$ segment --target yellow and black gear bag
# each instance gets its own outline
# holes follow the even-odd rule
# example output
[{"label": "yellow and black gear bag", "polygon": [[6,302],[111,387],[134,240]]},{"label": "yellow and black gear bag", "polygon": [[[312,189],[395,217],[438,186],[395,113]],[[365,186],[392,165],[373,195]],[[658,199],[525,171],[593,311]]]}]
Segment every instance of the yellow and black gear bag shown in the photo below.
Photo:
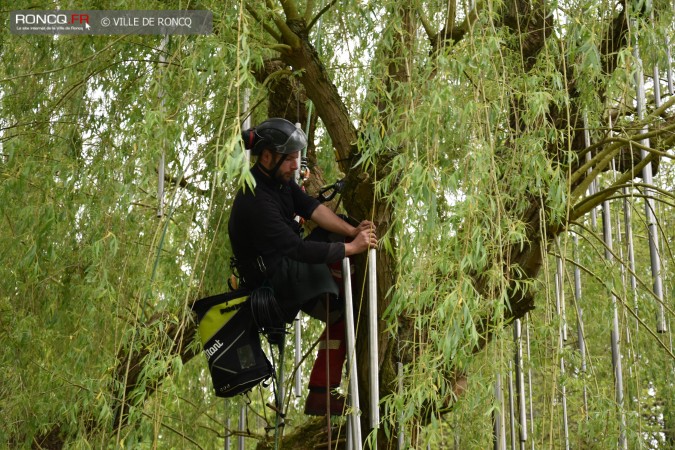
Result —
[{"label": "yellow and black gear bag", "polygon": [[253,319],[250,307],[249,292],[245,290],[238,290],[197,300],[192,307],[198,318],[198,331],[206,358],[216,396],[221,397],[231,397],[250,390],[259,383],[273,376],[273,368],[262,349],[258,330]]}]

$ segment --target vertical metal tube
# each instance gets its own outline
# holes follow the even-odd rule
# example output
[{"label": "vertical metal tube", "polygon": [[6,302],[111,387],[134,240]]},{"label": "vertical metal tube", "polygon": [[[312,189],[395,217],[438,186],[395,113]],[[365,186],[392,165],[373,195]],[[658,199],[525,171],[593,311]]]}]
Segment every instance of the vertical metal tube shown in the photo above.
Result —
[{"label": "vertical metal tube", "polygon": [[494,408],[493,413],[493,450],[506,450],[506,443],[504,423],[503,419],[504,403],[503,393],[501,381],[501,375],[497,372],[495,383],[495,399],[499,406],[498,408]]},{"label": "vertical metal tube", "polygon": [[[157,217],[162,217],[164,213],[164,201],[165,179],[165,151],[166,143],[164,138],[161,143],[162,148],[158,166],[158,189],[157,194],[158,202]],[[166,57],[165,53],[169,40],[169,35],[164,35],[164,36],[160,45],[159,54],[159,61],[162,68],[166,63]],[[160,87],[158,90],[158,96],[162,110],[164,109],[164,91],[160,83]]]},{"label": "vertical metal tube", "polygon": [[666,35],[665,43],[666,45],[667,70],[667,78],[669,94],[671,95],[675,95],[675,91],[673,77],[673,68],[672,70],[673,62],[672,56],[669,39]]},{"label": "vertical metal tube", "polygon": [[516,450],[516,433],[515,422],[516,424],[515,412],[513,382],[513,367],[512,361],[509,361],[508,370],[508,378],[507,376],[508,384],[509,406],[509,423],[510,427],[511,447],[512,450]]},{"label": "vertical metal tube", "polygon": [[[562,291],[564,290],[564,286],[562,278],[562,263],[561,258],[559,255],[556,259],[556,274],[555,281],[556,307],[560,320],[558,345],[560,356],[560,377],[563,378],[565,373],[565,361],[562,355],[564,348],[564,331],[566,327],[565,319],[562,315],[561,306]],[[569,450],[569,430],[567,404],[566,392],[566,388],[565,384],[561,384],[561,399],[563,411],[563,425],[565,449]],[[560,251],[559,240],[557,242],[559,251]]]},{"label": "vertical metal tube", "polygon": [[[405,445],[403,427],[402,418],[403,414],[401,412],[401,418],[399,418],[398,443],[397,450],[403,450]],[[397,362],[398,384],[399,395],[403,392],[403,362]]]},{"label": "vertical metal tube", "polygon": [[[611,337],[612,360],[614,369],[615,381],[615,396],[620,416],[620,432],[618,445],[619,449],[626,449],[627,445],[625,431],[626,427],[623,398],[623,381],[622,368],[619,339],[620,335],[619,326],[617,300],[613,292],[611,298],[613,314]],[[612,247],[612,234],[610,205],[608,200],[605,200],[602,205],[603,221],[603,238],[606,246],[605,253],[605,257],[610,264],[613,260]]]},{"label": "vertical metal tube", "polygon": [[521,443],[525,443],[528,439],[527,430],[527,414],[525,392],[525,384],[523,370],[523,356],[522,333],[521,319],[515,319],[514,324],[515,360],[516,392],[518,402],[519,424],[520,425],[519,434]]},{"label": "vertical metal tube", "polygon": [[368,331],[369,339],[369,354],[370,396],[371,428],[378,428],[380,419],[379,410],[379,368],[378,345],[378,325],[377,302],[376,250],[370,248],[368,258],[368,309],[369,327]]},{"label": "vertical metal tube", "polygon": [[[635,274],[635,260],[632,225],[632,207],[631,192],[628,187],[623,187],[622,192],[624,196],[623,202],[624,235],[625,237],[629,271],[628,279],[630,280],[630,288],[633,298],[635,321],[635,338],[637,339],[639,330],[638,311],[637,281]],[[613,128],[612,117],[610,114],[609,122],[610,135],[613,135]],[[635,344],[635,352],[639,353],[639,346]],[[617,224],[617,230],[620,230],[620,224]]]},{"label": "vertical metal tube", "polygon": [[624,225],[626,244],[630,273],[630,286],[633,297],[633,301],[635,316],[635,335],[637,340],[639,329],[638,313],[639,309],[637,290],[637,282],[635,274],[635,263],[634,248],[632,226],[632,203],[629,198],[630,192],[628,188],[624,186],[623,191],[624,197],[623,201],[624,221]]},{"label": "vertical metal tube", "polygon": [[[653,199],[656,195],[655,191],[647,187],[644,188],[645,198],[645,215],[648,227],[651,267],[653,282],[653,289],[659,303],[657,306],[657,332],[664,333],[667,329],[665,319],[665,312],[663,302],[663,290],[661,268],[661,263],[659,249],[659,240],[655,214],[655,203]],[[637,97],[636,101],[638,117],[639,120],[643,120],[646,101],[645,94],[644,77],[637,39],[634,44],[634,57],[638,63],[635,76]],[[648,186],[653,184],[653,176],[652,167],[651,163],[645,166],[642,171],[643,182]],[[642,160],[650,154],[645,150],[641,148],[640,152]],[[640,143],[646,147],[650,146],[649,139],[643,139]],[[644,127],[642,132],[648,132],[648,128]]]},{"label": "vertical metal tube", "polygon": [[[585,376],[587,370],[586,351],[584,326],[583,317],[583,309],[581,304],[582,296],[581,275],[579,265],[578,234],[573,234],[573,246],[575,266],[574,269],[574,293],[577,315],[577,332],[578,344],[581,360],[581,370],[582,376]],[[586,383],[584,379],[583,386],[583,395],[584,415],[586,420],[588,420],[588,395]]]},{"label": "vertical metal tube", "polygon": [[530,347],[529,319],[529,312],[527,316],[528,319],[526,323],[526,347],[528,363],[528,381],[529,403],[530,443],[531,441],[532,450],[535,450],[534,437],[534,415],[533,404],[532,381],[531,356]]},{"label": "vertical metal tube", "polygon": [[164,200],[165,178],[165,153],[163,149],[159,159],[158,168],[158,194],[157,192],[158,202],[157,217],[163,217],[164,211]]},{"label": "vertical metal tube", "polygon": [[[298,166],[295,171],[294,176],[296,183],[300,184],[300,178],[301,164],[298,164]],[[301,130],[301,123],[296,121],[295,126],[296,128]],[[302,153],[306,153],[306,147],[302,149]],[[299,160],[302,161],[302,160],[303,159]]]},{"label": "vertical metal tube", "polygon": [[[231,444],[231,419],[228,417],[226,420],[225,438],[224,441],[224,450],[230,450]],[[227,400],[225,400],[225,401],[227,405]]]},{"label": "vertical metal tube", "polygon": [[[564,289],[564,275],[563,260],[561,256],[557,256],[556,259],[556,303],[557,311],[560,317],[561,322],[561,326],[560,330],[563,341],[567,342],[567,326],[566,313]],[[560,253],[562,254],[562,249],[560,246],[560,240],[556,238],[558,248]]]},{"label": "vertical metal tube", "polygon": [[[654,63],[653,70],[653,91],[655,107],[658,108],[661,104],[661,96],[660,75],[659,68],[657,63]],[[650,12],[650,21],[654,24],[654,9],[652,8]]]},{"label": "vertical metal tube", "polygon": [[[584,129],[584,142],[586,147],[590,147],[590,133],[588,127],[587,119],[587,115],[584,111],[583,119]],[[591,209],[591,219],[592,229],[595,230],[597,229],[597,215],[596,208]],[[589,196],[595,194],[597,191],[597,185],[594,179],[589,186],[587,192]],[[591,152],[587,152],[585,155],[585,162],[588,163],[592,158]],[[592,172],[592,168],[590,166],[587,171],[587,175]]]},{"label": "vertical metal tube", "polygon": [[344,258],[342,262],[342,268],[344,284],[345,298],[345,314],[347,346],[347,359],[349,366],[349,395],[352,410],[350,415],[352,436],[355,450],[362,450],[361,426],[358,414],[360,409],[359,402],[359,394],[357,373],[356,366],[355,339],[354,317],[349,258]]},{"label": "vertical metal tube", "polygon": [[[565,449],[569,450],[570,446],[569,433],[569,426],[567,404],[566,390],[566,386],[563,384],[561,387],[561,392],[563,412],[563,423],[564,437]],[[560,362],[561,375],[564,375],[565,371],[565,364],[564,359],[561,355]],[[562,336],[559,336],[559,344],[562,349]]]},{"label": "vertical metal tube", "polygon": [[238,438],[238,450],[245,450],[244,433],[246,426],[246,405],[242,405],[240,409],[239,422],[239,430],[240,434]]},{"label": "vertical metal tube", "polygon": [[284,405],[285,392],[284,388],[285,382],[284,368],[285,342],[285,335],[282,334],[280,343],[278,344],[279,362],[277,373],[278,377],[276,387],[278,396],[276,406],[278,410],[275,415],[275,423],[274,432],[275,450],[279,449],[279,444],[281,437],[281,433],[279,432],[279,428],[283,421],[281,415],[281,411],[283,411]]},{"label": "vertical metal tube", "polygon": [[302,369],[301,365],[302,357],[301,323],[302,313],[299,312],[294,321],[294,335],[295,339],[294,342],[295,346],[294,353],[294,366],[296,367],[294,383],[294,394],[296,397],[300,397],[302,393],[302,379],[301,381]]},{"label": "vertical metal tube", "polygon": [[353,445],[352,421],[347,419],[346,424],[346,450],[353,450],[354,446]]},{"label": "vertical metal tube", "polygon": [[[250,99],[250,90],[245,88],[243,95],[243,110],[248,113]],[[242,124],[242,129],[245,130],[251,128],[251,117],[249,113],[247,115]],[[245,163],[246,167],[250,167],[251,150],[245,150]]]}]

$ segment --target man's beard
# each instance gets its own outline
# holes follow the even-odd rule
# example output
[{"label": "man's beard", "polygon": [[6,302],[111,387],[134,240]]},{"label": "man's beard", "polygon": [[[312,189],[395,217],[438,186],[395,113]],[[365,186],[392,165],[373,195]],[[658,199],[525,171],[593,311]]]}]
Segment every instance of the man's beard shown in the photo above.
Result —
[{"label": "man's beard", "polygon": [[291,179],[293,178],[292,174],[287,177],[289,178],[287,178],[281,173],[277,171],[277,172],[274,176],[275,180],[278,182],[282,184],[286,184],[290,183]]}]

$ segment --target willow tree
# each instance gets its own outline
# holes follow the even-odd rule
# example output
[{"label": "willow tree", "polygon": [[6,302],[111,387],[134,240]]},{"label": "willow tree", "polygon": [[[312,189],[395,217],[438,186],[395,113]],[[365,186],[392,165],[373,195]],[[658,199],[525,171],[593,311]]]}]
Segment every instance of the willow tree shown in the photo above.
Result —
[{"label": "willow tree", "polygon": [[[6,442],[56,447],[75,442],[90,444],[163,442],[169,434],[205,447],[218,432],[196,433],[188,422],[202,414],[204,430],[219,428],[202,412],[213,406],[204,370],[191,361],[198,350],[188,306],[195,298],[226,289],[229,250],[224,226],[235,189],[248,180],[239,136],[244,117],[283,116],[309,127],[311,165],[317,175],[310,188],[338,176],[346,178],[339,207],[352,218],[376,221],[382,242],[377,258],[380,323],[379,370],[383,417],[376,445],[389,449],[400,432],[416,447],[423,427],[450,418],[462,378],[471,378],[472,362],[507,323],[533,310],[540,289],[539,274],[553,239],[640,174],[643,166],[668,156],[674,140],[673,96],[637,114],[633,86],[638,66],[670,68],[663,42],[672,42],[673,11],[669,3],[481,1],[477,3],[376,1],[346,4],[313,1],[213,2],[205,0],[189,6],[214,12],[214,34],[207,36],[60,36],[13,36],[3,28],[1,82],[3,257],[2,294],[5,378]],[[360,320],[357,348],[362,397],[368,398],[365,320]],[[584,194],[610,167],[614,158],[618,175],[590,198]],[[289,438],[306,437],[313,424],[285,430]],[[357,305],[365,272],[364,261],[357,261]],[[148,2],[143,9],[181,8],[180,3]],[[590,147],[584,138],[585,119],[593,137]],[[371,412],[362,400],[364,426]],[[479,405],[486,414],[493,404]],[[167,192],[158,195],[160,180]]]}]

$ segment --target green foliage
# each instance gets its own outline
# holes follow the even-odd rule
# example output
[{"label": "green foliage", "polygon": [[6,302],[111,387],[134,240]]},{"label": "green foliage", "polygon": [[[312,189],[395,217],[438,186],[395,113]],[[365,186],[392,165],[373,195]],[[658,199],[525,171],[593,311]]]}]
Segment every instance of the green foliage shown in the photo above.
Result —
[{"label": "green foliage", "polygon": [[[530,277],[517,258],[536,241],[566,228],[572,202],[568,178],[580,160],[570,140],[576,131],[566,120],[586,114],[594,143],[604,138],[607,109],[633,103],[633,78],[639,63],[630,45],[617,51],[617,71],[606,73],[603,40],[607,25],[620,14],[612,2],[557,2],[552,32],[532,61],[523,61],[521,42],[532,37],[495,24],[512,5],[507,2],[480,2],[482,11],[461,40],[433,49],[420,19],[441,31],[448,2],[384,1],[333,3],[309,35],[358,132],[358,153],[349,170],[370,175],[377,202],[386,207],[387,226],[382,251],[391,256],[394,285],[387,286],[385,332],[395,335],[403,318],[411,327],[393,352],[404,361],[402,388],[383,399],[383,426],[392,438],[401,429],[411,448],[488,448],[492,443],[492,414],[508,415],[508,404],[494,399],[496,373],[506,388],[515,349],[508,317],[510,295],[536,293],[537,308],[523,321],[531,338],[523,369],[531,376],[533,415],[530,434],[537,447],[563,448],[562,391],[565,387],[572,448],[611,448],[617,443],[624,412],[629,448],[652,448],[674,425],[671,347],[666,335],[655,334],[653,320],[659,305],[653,296],[643,198],[631,195],[638,290],[631,290],[625,240],[614,239],[615,262],[605,261],[600,230],[589,222],[568,231],[580,233],[579,264],[583,270],[583,298],[574,302],[572,241],[563,232],[560,248],[548,248],[540,278]],[[250,181],[239,137],[242,117],[263,118],[267,87],[255,84],[250,70],[279,55],[274,40],[240,2],[203,1],[189,6],[214,12],[214,34],[207,36],[172,36],[164,49],[161,36],[13,36],[5,26],[0,33],[0,207],[2,263],[0,267],[0,398],[2,446],[25,448],[55,435],[72,448],[222,447],[226,417],[234,430],[242,398],[225,403],[214,397],[202,357],[184,361],[175,353],[175,340],[193,326],[188,304],[198,297],[226,290],[230,251],[226,226],[235,189]],[[663,40],[672,36],[673,10],[666,1],[653,2],[656,19],[640,18],[630,37],[640,45],[644,67],[667,64]],[[672,198],[658,207],[668,319],[672,316]],[[615,401],[609,334],[614,313],[612,294],[616,295],[624,364],[625,398],[622,411]],[[270,440],[269,388],[250,393],[249,428],[255,439]],[[559,333],[564,324],[556,307],[555,254],[563,255],[568,340],[560,345]],[[322,124],[317,130],[318,157],[328,180],[337,176],[331,137]],[[574,329],[578,310],[583,309],[587,366],[584,372]],[[287,433],[302,423],[301,400],[288,395]],[[309,355],[320,325],[305,320],[302,352]],[[458,403],[451,400],[457,374],[469,373],[469,390]],[[658,182],[664,191],[673,191],[673,166],[662,160]],[[158,198],[158,163],[163,154],[166,162],[165,196]],[[95,2],[91,7],[134,9],[138,2]],[[177,2],[144,2],[143,9],[181,8]],[[128,407],[126,423],[118,424],[122,396]],[[250,3],[271,27],[267,7]],[[603,174],[599,181],[606,186],[614,182],[614,174]],[[635,118],[627,117],[619,125],[629,131]],[[621,215],[619,199],[612,201],[612,214]],[[471,12],[460,5],[458,24]],[[127,393],[123,383],[134,376],[135,383]],[[292,361],[286,357],[285,373],[293,373]],[[20,1],[13,9],[36,6]],[[185,343],[197,354],[198,342]]]}]

